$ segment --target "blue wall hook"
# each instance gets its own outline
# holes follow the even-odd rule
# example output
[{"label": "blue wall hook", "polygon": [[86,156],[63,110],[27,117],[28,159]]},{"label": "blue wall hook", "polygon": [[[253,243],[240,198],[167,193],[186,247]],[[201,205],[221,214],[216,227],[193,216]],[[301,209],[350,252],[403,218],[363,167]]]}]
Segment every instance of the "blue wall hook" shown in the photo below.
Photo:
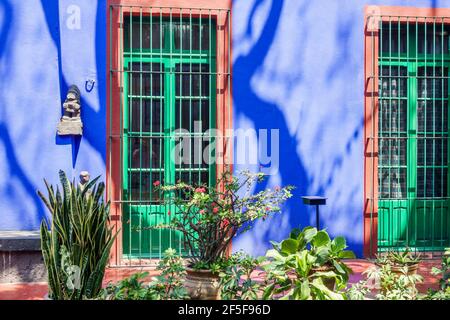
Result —
[{"label": "blue wall hook", "polygon": [[89,80],[86,80],[85,85],[85,89],[87,92],[91,92],[93,89],[95,84],[95,80],[91,80],[93,79]]}]

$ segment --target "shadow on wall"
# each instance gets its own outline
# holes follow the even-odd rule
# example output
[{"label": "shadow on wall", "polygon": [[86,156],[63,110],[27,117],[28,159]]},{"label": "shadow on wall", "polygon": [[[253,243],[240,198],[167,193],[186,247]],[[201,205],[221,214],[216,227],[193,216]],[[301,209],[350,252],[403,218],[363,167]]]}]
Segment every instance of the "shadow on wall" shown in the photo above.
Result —
[{"label": "shadow on wall", "polygon": [[[16,155],[16,151],[7,126],[5,113],[1,106],[5,104],[2,100],[2,95],[0,95],[0,143],[1,143],[6,155],[7,166],[9,170],[8,172],[2,172],[2,175],[7,175],[7,180],[11,182],[18,180],[23,188],[32,200],[36,209],[36,213],[39,220],[45,217],[43,207],[36,193],[36,188],[31,181],[21,166]],[[0,26],[0,62],[6,54],[6,47],[11,30],[13,13],[12,5],[6,0],[1,2],[0,3],[0,9],[3,14],[2,19],[2,23]],[[14,188],[11,184],[6,186],[4,196],[14,198]],[[16,205],[18,210],[27,210],[24,208],[20,209],[21,202],[17,201]],[[4,72],[0,68],[0,79],[5,79]],[[36,226],[28,225],[25,221],[24,229],[29,229]]]},{"label": "shadow on wall", "polygon": [[[343,15],[338,13],[342,4],[335,3],[326,15],[324,8],[330,5],[328,1],[256,0],[245,4],[248,14],[245,18],[246,27],[239,25],[232,27],[235,31],[233,45],[237,53],[233,66],[233,89],[235,124],[240,125],[239,119],[246,119],[254,129],[278,129],[280,140],[279,172],[275,184],[296,186],[293,198],[287,202],[282,214],[265,223],[257,223],[253,230],[239,237],[234,243],[234,250],[243,249],[257,255],[264,254],[270,245],[268,240],[279,240],[287,237],[291,228],[315,224],[311,209],[302,204],[301,196],[309,194],[328,196],[328,205],[321,209],[321,221],[332,236],[345,235],[352,250],[361,256],[362,248],[362,191],[363,185],[362,168],[363,164],[362,143],[363,115],[363,82],[359,83],[363,70],[362,42],[354,36],[362,25],[354,16],[362,16],[362,5],[352,8],[347,4]],[[256,191],[275,185],[272,180],[258,186]],[[245,42],[253,38],[259,25],[261,31],[251,45]],[[242,24],[244,19],[239,15],[240,20],[234,16],[234,24]],[[261,23],[261,13],[264,9],[268,13]],[[356,90],[346,90],[351,82]],[[323,26],[322,20],[328,20],[328,24]]]},{"label": "shadow on wall", "polygon": [[[289,201],[287,205],[290,214],[289,221],[290,226],[301,225],[307,225],[309,221],[304,208],[299,199],[300,195],[304,195],[307,189],[308,178],[301,160],[296,151],[298,142],[295,136],[290,135],[285,118],[277,105],[263,100],[255,93],[251,85],[252,78],[264,61],[275,37],[279,22],[284,1],[278,0],[272,2],[267,19],[258,40],[247,54],[237,58],[233,65],[234,76],[233,81],[233,92],[235,117],[245,116],[251,121],[258,136],[260,129],[278,129],[280,141],[280,160],[279,173],[282,185],[292,185],[296,187],[294,191],[294,198]],[[267,233],[264,239],[251,240],[241,243],[245,250],[257,254],[263,254],[266,248],[260,241],[265,239],[264,243],[268,243],[268,240],[280,240],[278,239],[267,239]],[[260,2],[256,1],[253,5],[248,20],[246,33],[250,38],[252,35],[252,22]],[[255,193],[268,187],[268,179],[258,185]],[[237,242],[235,249],[239,249],[239,242]],[[288,160],[290,165],[286,166]]]},{"label": "shadow on wall", "polygon": [[[48,178],[51,183],[57,182],[57,172],[59,168],[66,170],[75,168],[80,147],[80,139],[57,139],[42,141],[35,137],[47,135],[50,130],[47,122],[53,120],[58,105],[62,106],[69,84],[62,69],[62,62],[65,56],[61,53],[60,24],[60,1],[36,0],[27,7],[10,0],[2,0],[0,4],[0,59],[1,63],[0,78],[15,77],[16,83],[0,82],[0,153],[6,163],[0,163],[0,168],[3,176],[0,180],[0,206],[8,210],[0,220],[0,229],[33,230],[38,228],[41,220],[49,215],[35,192],[39,188],[43,188],[42,178]],[[98,76],[97,87],[99,106],[93,106],[82,97],[82,120],[86,124],[81,144],[90,145],[105,163],[106,156],[106,137],[105,107],[106,91],[105,83],[106,71],[105,47],[106,31],[106,2],[103,0],[98,2],[95,14],[95,30],[85,30],[95,38],[95,65]],[[19,39],[26,39],[25,47],[37,48],[36,55],[41,59],[47,59],[49,65],[41,65],[38,61],[30,72],[23,73],[24,65],[34,63],[27,61],[22,65],[17,65],[14,61],[28,57],[32,60],[31,52],[22,52],[18,54]],[[30,91],[38,92],[45,89],[39,97],[39,104],[28,113],[25,108],[13,110],[29,103],[36,103]],[[26,20],[24,16],[30,10],[36,10],[35,21],[38,25]],[[42,112],[47,106],[55,106],[55,109]],[[85,155],[83,159],[84,163],[88,162],[90,155]],[[23,123],[28,117],[33,120],[27,125]],[[50,44],[44,40],[42,36],[50,38]],[[22,37],[21,32],[28,32],[27,37]],[[58,85],[60,100],[56,99]],[[27,76],[25,84],[19,80]],[[19,90],[23,90],[23,94],[15,96]],[[71,149],[65,147],[66,144],[73,145]],[[49,125],[56,127],[56,122]],[[50,86],[52,93],[47,91]],[[56,51],[56,57],[51,54]],[[29,132],[34,132],[32,137]]]},{"label": "shadow on wall", "polygon": [[[96,62],[96,67],[99,77],[99,81],[102,85],[97,84],[99,87],[99,109],[97,112],[81,95],[82,115],[83,123],[90,124],[89,126],[84,126],[83,137],[96,151],[100,153],[104,162],[106,161],[106,153],[105,149],[106,143],[105,135],[106,129],[106,95],[105,78],[106,60],[105,56],[106,28],[106,6],[105,1],[99,1],[97,6],[95,30],[96,44],[95,52]],[[58,51],[58,56],[60,87],[61,102],[65,100],[66,94],[70,85],[65,78],[62,66],[62,61],[63,57],[61,51],[60,27],[59,6],[58,2],[51,2],[50,4],[45,0],[41,0],[42,6],[45,16],[48,29],[52,39]],[[74,168],[80,142],[75,139],[71,142],[73,151],[73,166]],[[63,144],[68,143],[64,140]]]}]

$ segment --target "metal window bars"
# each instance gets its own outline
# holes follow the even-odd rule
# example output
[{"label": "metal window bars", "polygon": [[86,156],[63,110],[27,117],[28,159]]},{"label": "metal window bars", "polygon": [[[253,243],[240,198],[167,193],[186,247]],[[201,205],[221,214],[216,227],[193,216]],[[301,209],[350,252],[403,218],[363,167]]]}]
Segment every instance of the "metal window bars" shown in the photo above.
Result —
[{"label": "metal window bars", "polygon": [[109,8],[109,76],[108,176],[108,192],[117,231],[121,226],[121,234],[115,248],[116,264],[149,264],[149,259],[160,258],[167,247],[175,248],[181,255],[189,255],[180,232],[154,227],[169,222],[177,212],[175,208],[165,204],[164,200],[168,195],[155,190],[155,184],[173,184],[179,181],[199,185],[215,186],[217,176],[225,170],[224,166],[229,163],[229,140],[225,135],[231,124],[230,9],[218,9],[131,6],[112,4]]},{"label": "metal window bars", "polygon": [[449,170],[449,119],[448,114],[449,98],[450,42],[450,27],[448,18],[436,17],[432,18],[407,16],[390,16],[371,16],[377,27],[369,31],[372,69],[368,77],[374,80],[372,84],[379,84],[370,97],[372,128],[368,143],[377,145],[371,148],[379,151],[370,155],[378,174],[372,174],[369,178],[372,186],[371,201],[378,202],[370,208],[378,208],[377,212],[371,212],[371,224],[378,217],[378,230],[370,235],[370,243],[377,241],[378,253],[389,249],[402,250],[407,247],[413,250],[434,253],[450,246]]}]

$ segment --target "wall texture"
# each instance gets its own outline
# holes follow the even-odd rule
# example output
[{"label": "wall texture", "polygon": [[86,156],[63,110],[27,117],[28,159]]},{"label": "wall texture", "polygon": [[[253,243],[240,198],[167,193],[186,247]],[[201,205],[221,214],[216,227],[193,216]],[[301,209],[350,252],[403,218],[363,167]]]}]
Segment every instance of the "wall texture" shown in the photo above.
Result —
[{"label": "wall texture", "polygon": [[[315,223],[310,211],[301,203],[300,194],[327,195],[329,204],[321,210],[322,224],[334,235],[344,235],[358,255],[362,253],[363,155],[363,14],[365,5],[397,5],[429,7],[446,7],[449,1],[427,0],[235,0],[233,12],[233,100],[235,128],[279,129],[280,143],[279,171],[259,188],[290,184],[296,185],[295,197],[289,201],[283,214],[256,226],[254,230],[234,241],[234,250],[244,249],[255,254],[263,254],[270,239],[278,240],[286,236],[291,228]],[[44,216],[48,215],[36,195],[36,190],[44,188],[43,177],[56,184],[59,167],[75,178],[81,170],[89,170],[92,176],[105,175],[106,139],[105,120],[106,98],[106,0],[29,0],[25,1],[1,0],[0,8],[0,230],[35,230]],[[80,139],[56,137],[56,128],[67,89],[70,84],[78,85],[82,93],[84,136]],[[258,169],[258,162],[236,166],[236,171],[245,167]],[[236,155],[253,151],[238,145],[235,150]],[[94,87],[89,93],[85,87],[86,81],[94,81]]]}]

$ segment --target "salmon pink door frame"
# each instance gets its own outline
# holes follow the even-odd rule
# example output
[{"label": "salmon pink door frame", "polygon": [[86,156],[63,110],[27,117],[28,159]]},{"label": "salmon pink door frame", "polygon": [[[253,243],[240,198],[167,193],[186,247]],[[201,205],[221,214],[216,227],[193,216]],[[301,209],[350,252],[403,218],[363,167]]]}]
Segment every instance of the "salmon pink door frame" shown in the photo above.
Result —
[{"label": "salmon pink door frame", "polygon": [[365,54],[364,71],[365,75],[364,92],[364,197],[363,211],[364,231],[363,237],[364,247],[364,255],[367,257],[373,257],[378,251],[378,243],[379,206],[378,208],[379,194],[378,164],[379,158],[378,136],[379,130],[378,122],[379,112],[379,66],[378,62],[379,58],[379,48],[380,26],[383,23],[390,22],[393,18],[396,22],[408,24],[412,21],[423,24],[437,22],[447,25],[450,23],[450,9],[379,6],[365,6],[365,14],[364,33],[365,39],[364,46]]},{"label": "salmon pink door frame", "polygon": [[216,145],[216,176],[221,176],[227,164],[231,164],[232,154],[232,140],[227,135],[228,130],[232,128],[231,82],[231,0],[199,0],[194,2],[186,0],[150,0],[146,1],[128,0],[109,0],[107,11],[107,106],[107,155],[106,159],[107,197],[111,204],[111,224],[117,237],[112,249],[110,261],[110,266],[137,265],[152,263],[148,261],[132,261],[123,259],[122,214],[122,207],[124,199],[123,190],[123,146],[124,128],[123,124],[124,114],[124,88],[123,31],[124,16],[136,15],[140,16],[166,18],[186,17],[212,19],[216,22],[216,94],[215,98],[216,106],[216,122],[218,135]]}]

